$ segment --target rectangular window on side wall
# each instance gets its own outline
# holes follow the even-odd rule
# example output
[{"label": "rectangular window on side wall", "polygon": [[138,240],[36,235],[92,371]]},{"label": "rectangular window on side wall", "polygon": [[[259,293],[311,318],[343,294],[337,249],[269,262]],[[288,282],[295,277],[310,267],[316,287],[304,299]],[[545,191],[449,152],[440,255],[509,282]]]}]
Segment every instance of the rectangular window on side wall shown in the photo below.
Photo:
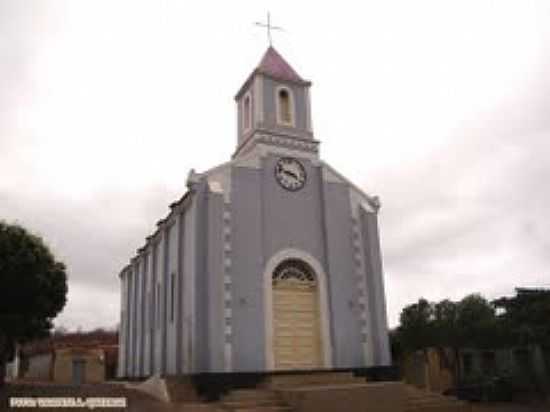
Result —
[{"label": "rectangular window on side wall", "polygon": [[251,128],[251,111],[250,96],[248,95],[244,98],[243,109],[243,118],[244,116],[243,123],[243,127],[245,131]]},{"label": "rectangular window on side wall", "polygon": [[[151,304],[151,292],[149,289],[147,292],[147,302],[145,302],[145,310],[151,309],[153,307]],[[152,310],[149,310],[149,314],[147,317],[147,331],[149,331],[149,330],[153,324],[153,320],[151,317]]]},{"label": "rectangular window on side wall", "polygon": [[175,273],[171,273],[171,308],[170,319],[172,323],[174,321],[175,301]]},{"label": "rectangular window on side wall", "polygon": [[157,314],[156,318],[157,328],[160,328],[160,306],[161,308],[160,301],[161,293],[159,284],[157,284],[157,295],[156,316]]}]

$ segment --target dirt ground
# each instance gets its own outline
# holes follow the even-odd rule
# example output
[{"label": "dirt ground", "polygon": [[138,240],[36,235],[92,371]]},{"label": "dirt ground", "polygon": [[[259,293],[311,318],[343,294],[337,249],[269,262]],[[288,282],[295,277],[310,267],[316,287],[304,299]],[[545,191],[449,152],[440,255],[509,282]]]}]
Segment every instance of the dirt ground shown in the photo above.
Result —
[{"label": "dirt ground", "polygon": [[[213,412],[217,410],[215,404],[167,404],[139,391],[126,388],[122,383],[110,383],[76,386],[37,382],[6,384],[4,389],[0,390],[0,411],[18,412],[31,411],[49,412],[70,411],[117,412],[147,412],[151,411],[168,412]],[[96,408],[92,409],[78,408],[8,408],[9,397],[72,397],[79,398],[102,397],[125,397],[127,401],[127,408]],[[550,412],[550,404],[527,405],[504,403],[472,403],[472,412]]]},{"label": "dirt ground", "polygon": [[[0,411],[21,412],[28,411],[39,412],[79,411],[110,412],[146,412],[153,411],[166,412],[187,411],[191,408],[180,405],[174,405],[165,403],[139,391],[126,388],[121,384],[115,383],[95,384],[76,386],[34,382],[32,383],[23,383],[7,384],[0,392]],[[127,408],[102,408],[98,407],[93,409],[83,408],[19,408],[9,408],[9,399],[12,397],[31,397],[35,398],[40,397],[86,398],[97,397],[126,397]],[[191,409],[191,410],[206,410],[199,406]]]},{"label": "dirt ground", "polygon": [[550,412],[550,404],[545,405],[541,404],[535,404],[531,405],[527,404],[500,403],[472,403],[472,412]]}]

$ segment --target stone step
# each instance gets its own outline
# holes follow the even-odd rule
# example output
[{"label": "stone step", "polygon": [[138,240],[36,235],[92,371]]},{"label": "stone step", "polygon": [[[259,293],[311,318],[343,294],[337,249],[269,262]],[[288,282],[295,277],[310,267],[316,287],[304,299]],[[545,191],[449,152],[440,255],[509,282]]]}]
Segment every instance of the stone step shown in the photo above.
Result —
[{"label": "stone step", "polygon": [[436,405],[427,405],[413,406],[407,405],[405,411],[408,412],[471,412],[471,405],[464,403],[456,402],[456,403]]},{"label": "stone step", "polygon": [[274,391],[266,389],[237,389],[233,390],[223,397],[224,400],[230,401],[245,400],[250,399],[267,400],[278,399],[278,395]]},{"label": "stone step", "polygon": [[322,384],[323,385],[329,384],[350,383],[364,383],[367,381],[363,378],[357,378],[350,372],[329,372],[325,373],[295,374],[287,374],[273,375],[268,378],[267,385],[270,387],[282,387],[312,385]]},{"label": "stone step", "polygon": [[282,399],[278,393],[267,389],[236,389],[225,395],[219,405],[222,411],[243,412],[290,412],[292,410]]},{"label": "stone step", "polygon": [[220,403],[222,407],[233,410],[236,409],[250,408],[258,406],[266,407],[277,406],[286,406],[281,400],[277,399],[252,399],[230,400],[224,400]]},{"label": "stone step", "polygon": [[462,402],[457,400],[437,399],[424,399],[422,400],[417,400],[413,402],[407,402],[407,406],[408,405],[412,407],[420,406],[441,405],[454,405]]},{"label": "stone step", "polygon": [[458,399],[451,397],[447,397],[440,395],[435,394],[435,396],[427,396],[421,397],[407,398],[407,401],[412,403],[422,401],[427,401],[425,402],[434,401],[455,401]]},{"label": "stone step", "polygon": [[255,406],[257,407],[233,409],[233,412],[292,412],[292,408],[288,406]]},{"label": "stone step", "polygon": [[412,390],[410,389],[406,390],[406,394],[407,398],[431,397],[436,396],[434,397],[438,397],[443,396],[437,393],[420,389],[416,389]]}]

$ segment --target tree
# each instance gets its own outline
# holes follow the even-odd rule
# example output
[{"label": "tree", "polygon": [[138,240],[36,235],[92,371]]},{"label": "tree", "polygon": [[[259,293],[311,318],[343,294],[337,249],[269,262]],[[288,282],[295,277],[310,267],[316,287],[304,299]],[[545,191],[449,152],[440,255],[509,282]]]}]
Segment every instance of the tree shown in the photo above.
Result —
[{"label": "tree", "polygon": [[[493,306],[484,298],[476,293],[467,296],[457,303],[446,299],[436,303],[431,303],[424,299],[420,299],[417,303],[405,307],[402,311],[400,317],[400,324],[395,334],[395,340],[406,354],[420,350],[426,354],[428,348],[436,349],[446,368],[453,372],[457,382],[461,380],[461,374],[459,358],[460,350],[464,348],[485,348],[495,344],[497,325],[497,320]],[[450,349],[452,354],[447,353]]]},{"label": "tree", "polygon": [[503,312],[499,317],[509,332],[509,340],[517,345],[523,345],[538,344],[550,349],[550,289],[538,289],[516,288],[516,296],[512,297],[503,297],[493,301],[494,306]]},{"label": "tree", "polygon": [[0,306],[0,386],[3,383],[5,364],[13,359],[15,343],[23,343],[38,338],[47,337],[52,326],[52,320],[63,308],[66,302],[67,286],[67,278],[64,264],[56,260],[41,238],[32,234],[17,224],[13,225],[0,221],[0,289],[1,293]]},{"label": "tree", "polygon": [[458,340],[461,347],[469,347],[482,349],[498,347],[499,343],[496,339],[496,324],[497,320],[494,307],[485,298],[478,294],[471,294],[462,299],[458,304],[457,309],[457,328],[459,332]]},{"label": "tree", "polygon": [[433,308],[432,304],[422,297],[417,303],[406,306],[402,311],[400,315],[400,325],[397,330],[396,334],[396,338],[400,343],[401,347],[404,352],[414,352],[418,350],[424,350],[433,344]]}]

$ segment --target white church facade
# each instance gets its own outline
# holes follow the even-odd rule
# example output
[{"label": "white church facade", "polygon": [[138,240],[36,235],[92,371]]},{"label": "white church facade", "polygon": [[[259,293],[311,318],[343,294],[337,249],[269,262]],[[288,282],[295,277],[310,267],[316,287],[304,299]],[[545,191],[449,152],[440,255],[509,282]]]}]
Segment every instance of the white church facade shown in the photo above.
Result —
[{"label": "white church facade", "polygon": [[312,132],[309,92],[310,83],[299,76],[274,48],[270,47],[237,93],[238,137],[237,147],[230,161],[202,173],[190,172],[186,182],[188,190],[181,199],[171,204],[169,214],[158,222],[155,231],[121,272],[121,311],[118,373],[120,377],[146,377],[152,375],[190,375],[204,373],[224,373],[351,369],[387,366],[391,364],[378,225],[379,200],[363,192],[319,158],[319,144]]}]

